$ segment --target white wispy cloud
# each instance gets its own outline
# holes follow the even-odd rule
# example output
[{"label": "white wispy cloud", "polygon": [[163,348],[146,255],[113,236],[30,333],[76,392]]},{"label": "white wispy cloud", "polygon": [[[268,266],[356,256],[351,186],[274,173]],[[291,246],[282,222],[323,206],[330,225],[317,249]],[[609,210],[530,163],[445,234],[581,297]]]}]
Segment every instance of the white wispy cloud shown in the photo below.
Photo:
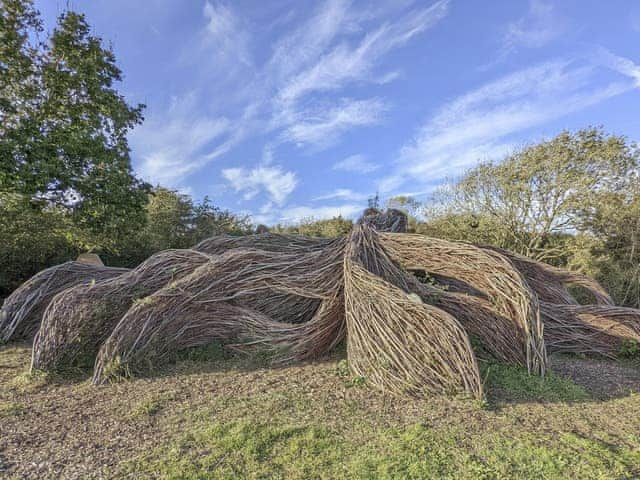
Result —
[{"label": "white wispy cloud", "polygon": [[365,194],[359,193],[347,188],[339,188],[329,193],[313,198],[313,201],[323,201],[327,200],[338,199],[356,201],[365,200],[368,196]]},{"label": "white wispy cloud", "polygon": [[278,96],[278,100],[285,109],[301,97],[312,92],[334,90],[343,87],[346,83],[365,79],[369,74],[376,61],[391,50],[405,44],[412,38],[435,24],[447,15],[449,0],[441,0],[427,8],[412,11],[393,23],[386,23],[364,36],[357,46],[353,47],[345,43],[340,44],[324,55],[311,67],[302,71],[281,89]]},{"label": "white wispy cloud", "polygon": [[502,62],[510,55],[524,48],[538,48],[543,47],[562,35],[567,30],[567,23],[557,10],[554,4],[545,0],[529,0],[529,8],[523,16],[514,21],[507,24],[506,29],[501,39],[501,45],[498,51],[490,62],[478,68],[482,71]]},{"label": "white wispy cloud", "polygon": [[370,173],[380,168],[380,165],[367,160],[365,156],[361,154],[355,154],[335,163],[332,167],[333,170],[338,170],[342,171],[359,173],[363,174]]},{"label": "white wispy cloud", "polygon": [[414,139],[402,148],[397,173],[380,180],[380,184],[389,191],[393,191],[410,179],[424,179],[423,183],[436,182],[448,176],[454,176],[482,160],[501,158],[516,147],[512,135],[593,105],[630,90],[634,86],[628,81],[613,81],[602,84],[595,81],[597,70],[595,66],[568,61],[551,61],[522,70],[500,78],[455,99],[444,106],[419,129]]},{"label": "white wispy cloud", "polygon": [[287,127],[283,134],[283,139],[301,146],[310,145],[321,148],[329,146],[336,142],[340,135],[354,127],[366,126],[379,123],[386,108],[385,104],[379,99],[358,100],[344,99],[336,106],[312,111],[301,112],[296,115],[303,119]]},{"label": "white wispy cloud", "polygon": [[[383,99],[375,98],[362,100],[319,98],[306,99],[302,108],[297,102],[300,97],[316,92],[341,89],[355,81],[388,83],[400,75],[394,71],[381,75],[372,71],[386,53],[405,44],[445,16],[448,8],[448,0],[441,0],[428,7],[405,11],[409,2],[391,2],[372,9],[363,9],[349,0],[326,0],[302,23],[287,31],[275,42],[272,54],[260,66],[254,59],[251,51],[255,41],[249,33],[250,20],[238,14],[233,3],[223,0],[207,0],[202,7],[203,28],[186,42],[182,58],[174,68],[197,68],[191,92],[176,103],[186,105],[181,110],[174,105],[163,111],[150,112],[145,126],[136,132],[134,145],[142,173],[159,182],[176,185],[215,159],[225,155],[240,142],[256,133],[265,133],[270,136],[263,150],[263,167],[276,160],[278,143],[288,142],[318,150],[335,144],[350,130],[381,122],[387,105]],[[214,102],[209,96],[212,89],[229,92]],[[250,79],[240,84],[238,78]]]},{"label": "white wispy cloud", "polygon": [[301,25],[292,32],[284,36],[276,43],[273,54],[269,61],[268,70],[280,78],[284,78],[316,61],[319,56],[343,30],[348,17],[348,12],[351,2],[347,0],[329,0],[319,5],[315,12]]},{"label": "white wispy cloud", "polygon": [[252,199],[261,192],[265,192],[274,203],[280,206],[285,202],[287,198],[294,190],[297,184],[297,179],[295,173],[290,171],[285,171],[281,166],[259,166],[252,168],[247,168],[241,167],[224,169],[222,172],[223,177],[227,180],[236,192],[242,193],[245,199]]},{"label": "white wispy cloud", "polygon": [[243,63],[247,64],[251,64],[251,58],[249,46],[250,38],[245,28],[241,27],[241,23],[239,18],[231,7],[221,2],[217,2],[207,1],[203,8],[203,15],[207,23],[204,33],[203,40],[203,47],[215,47],[207,49],[210,53],[221,57],[225,60],[238,60]]},{"label": "white wispy cloud", "polygon": [[530,0],[529,5],[529,10],[526,15],[517,21],[509,24],[504,39],[506,48],[513,50],[521,46],[529,48],[538,48],[544,46],[564,32],[564,22],[556,11],[553,3],[541,0]]},{"label": "white wispy cloud", "polygon": [[175,187],[178,181],[202,166],[207,161],[205,157],[226,144],[231,128],[231,122],[226,117],[211,117],[203,115],[194,115],[196,98],[192,93],[180,98],[173,98],[168,109],[161,113],[151,112],[144,124],[133,131],[131,138],[132,146],[142,161],[138,167],[142,175],[155,183],[160,183]]},{"label": "white wispy cloud", "polygon": [[606,49],[601,47],[598,50],[597,54],[603,64],[615,71],[635,80],[636,86],[640,88],[640,66],[629,59],[624,57],[618,56]]}]

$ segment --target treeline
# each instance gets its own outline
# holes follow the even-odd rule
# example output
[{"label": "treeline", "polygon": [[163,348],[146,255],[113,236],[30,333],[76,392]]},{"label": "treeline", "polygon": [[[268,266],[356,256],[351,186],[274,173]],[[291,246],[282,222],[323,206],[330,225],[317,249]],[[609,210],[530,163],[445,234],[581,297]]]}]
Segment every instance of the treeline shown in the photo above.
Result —
[{"label": "treeline", "polygon": [[620,305],[640,306],[640,184],[639,180],[640,150],[637,145],[620,136],[605,133],[601,128],[588,128],[574,133],[564,132],[552,139],[521,148],[500,162],[483,163],[470,171],[454,184],[441,189],[421,211],[425,220],[416,227],[417,233],[499,246],[545,262],[581,271],[599,280]]},{"label": "treeline", "polygon": [[0,192],[0,298],[7,295],[32,275],[45,268],[77,257],[79,253],[90,251],[98,253],[107,265],[133,267],[157,251],[173,248],[187,248],[210,236],[224,234],[241,235],[253,232],[249,219],[217,208],[206,198],[201,202],[194,202],[190,197],[158,186],[149,192],[142,214],[133,218],[125,234],[105,238],[75,223],[73,211],[63,207],[49,206],[44,208],[25,195],[4,192]]}]

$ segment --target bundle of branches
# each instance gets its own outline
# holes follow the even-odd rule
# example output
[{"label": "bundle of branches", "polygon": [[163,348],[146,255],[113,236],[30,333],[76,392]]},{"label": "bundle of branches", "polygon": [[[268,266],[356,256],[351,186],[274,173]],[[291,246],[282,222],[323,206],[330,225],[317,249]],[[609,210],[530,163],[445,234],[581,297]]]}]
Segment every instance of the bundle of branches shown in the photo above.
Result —
[{"label": "bundle of branches", "polygon": [[[530,372],[543,374],[547,363],[545,339],[553,352],[579,352],[615,356],[627,340],[640,341],[640,310],[611,307],[609,295],[595,282],[579,274],[570,273],[499,249],[399,233],[378,233],[371,222],[362,221],[345,237],[331,240],[267,233],[242,237],[215,237],[201,242],[192,250],[171,250],[157,254],[133,270],[95,282],[59,283],[58,292],[45,310],[34,345],[32,368],[49,370],[83,362],[95,363],[93,383],[151,368],[172,358],[178,351],[220,340],[229,348],[242,352],[266,351],[275,363],[299,361],[321,356],[334,348],[346,335],[349,363],[355,374],[366,377],[369,383],[391,392],[416,395],[463,392],[475,398],[482,397],[482,386],[470,337],[478,338],[486,350],[501,360],[526,366]],[[570,283],[586,287],[602,305],[579,306],[566,288]],[[438,282],[420,281],[411,271],[421,271]],[[25,284],[24,292],[35,289]]]},{"label": "bundle of branches", "polygon": [[74,364],[84,364],[91,362],[101,344],[110,334],[116,324],[133,303],[145,297],[166,285],[190,273],[209,259],[209,255],[191,250],[168,250],[152,256],[136,268],[117,277],[92,284],[75,286],[62,292],[55,296],[45,311],[40,329],[34,341],[32,368],[47,370],[57,369]]},{"label": "bundle of branches", "polygon": [[65,263],[45,269],[33,276],[12,293],[4,302],[0,314],[0,341],[5,341],[20,339],[32,339],[40,326],[43,313],[53,297],[59,292],[76,285],[85,285],[116,277],[128,271],[129,269],[89,265],[85,263],[70,261]]},{"label": "bundle of branches", "polygon": [[623,348],[629,341],[636,346],[640,343],[640,310],[629,308],[604,305],[560,305],[541,302],[541,311],[545,326],[545,337],[549,352],[556,353],[573,353],[594,354],[614,358],[625,353]]},{"label": "bundle of branches", "polygon": [[344,309],[342,303],[342,268],[344,239],[332,241],[328,248],[303,254],[283,254],[250,249],[234,249],[212,258],[189,275],[169,285],[136,304],[124,315],[100,350],[94,372],[94,383],[102,383],[111,377],[147,369],[150,365],[157,365],[179,350],[208,343],[217,338],[232,343],[231,348],[242,351],[266,348],[277,362],[299,361],[321,355],[333,349],[344,336]]},{"label": "bundle of branches", "polygon": [[385,390],[396,393],[418,395],[464,392],[476,398],[482,398],[482,388],[477,363],[466,332],[454,317],[431,305],[425,304],[410,290],[415,280],[395,265],[387,255],[375,231],[363,225],[357,225],[351,233],[344,261],[345,309],[347,327],[349,364],[356,374],[366,377],[369,382]]},{"label": "bundle of branches", "polygon": [[367,208],[358,222],[360,224],[365,224],[374,228],[378,231],[382,232],[405,233],[408,227],[408,217],[403,211],[396,209],[388,209],[383,212],[375,208]]},{"label": "bundle of branches", "polygon": [[452,242],[420,235],[380,233],[381,242],[393,259],[407,269],[420,270],[450,278],[469,286],[468,290],[481,292],[491,302],[492,308],[498,316],[510,321],[516,326],[510,330],[518,334],[510,340],[522,348],[520,357],[526,359],[525,365],[530,372],[543,374],[547,364],[547,359],[543,335],[543,325],[539,315],[537,296],[530,288],[525,279],[507,258],[496,252],[485,250],[463,242]]},{"label": "bundle of branches", "polygon": [[527,367],[526,347],[522,342],[523,334],[519,325],[510,318],[499,312],[491,302],[484,298],[463,293],[440,291],[427,297],[434,305],[448,313],[458,320],[468,334],[480,342],[484,350],[497,359],[505,362]]},{"label": "bundle of branches", "polygon": [[536,293],[540,301],[555,304],[577,305],[578,303],[568,290],[567,286],[573,285],[582,287],[592,295],[597,305],[614,305],[613,301],[609,295],[598,282],[582,274],[558,268],[500,248],[491,246],[482,246],[481,248],[496,252],[508,258],[526,279],[528,284]]},{"label": "bundle of branches", "polygon": [[248,248],[268,251],[272,252],[289,253],[312,250],[321,250],[332,244],[333,239],[321,238],[315,238],[298,235],[267,233],[244,236],[231,236],[227,235],[212,237],[204,240],[195,246],[194,250],[210,254],[220,254],[232,249],[239,248]]}]

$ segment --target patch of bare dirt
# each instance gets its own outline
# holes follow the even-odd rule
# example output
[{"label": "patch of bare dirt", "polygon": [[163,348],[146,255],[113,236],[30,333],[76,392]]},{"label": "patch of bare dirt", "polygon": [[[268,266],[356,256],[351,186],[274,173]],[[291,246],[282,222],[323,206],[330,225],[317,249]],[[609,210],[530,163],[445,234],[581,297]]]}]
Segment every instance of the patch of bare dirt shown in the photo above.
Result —
[{"label": "patch of bare dirt", "polygon": [[581,358],[569,356],[559,356],[552,359],[552,369],[560,375],[570,379],[575,383],[583,387],[596,399],[604,400],[627,396],[631,393],[640,392],[640,368],[636,365],[620,362],[587,358]]}]

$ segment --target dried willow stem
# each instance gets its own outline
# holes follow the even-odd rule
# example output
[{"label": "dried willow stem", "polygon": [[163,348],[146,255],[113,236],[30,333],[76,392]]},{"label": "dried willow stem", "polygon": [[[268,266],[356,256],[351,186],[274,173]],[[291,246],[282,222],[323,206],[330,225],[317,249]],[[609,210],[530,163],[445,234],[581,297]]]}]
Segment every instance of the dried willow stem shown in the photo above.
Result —
[{"label": "dried willow stem", "polygon": [[408,277],[402,279],[402,272],[389,260],[374,231],[358,224],[351,234],[344,260],[345,294],[345,307],[347,327],[349,364],[356,374],[366,377],[371,384],[388,391],[399,394],[423,395],[464,392],[475,398],[482,398],[482,387],[477,364],[467,335],[455,318],[435,307],[418,301],[409,295],[410,291],[399,286],[411,283]]},{"label": "dried willow stem", "polygon": [[215,255],[221,254],[229,250],[239,248],[247,248],[272,252],[287,253],[307,252],[311,250],[322,250],[332,244],[335,240],[324,238],[315,238],[298,235],[267,233],[244,236],[231,236],[227,235],[212,237],[204,240],[195,246],[193,250]]},{"label": "dried willow stem", "polygon": [[59,292],[76,285],[86,285],[119,276],[129,269],[89,265],[84,263],[70,261],[46,269],[33,276],[6,298],[0,311],[0,341],[20,340],[33,338],[40,326],[43,313],[53,297]]},{"label": "dried willow stem", "polygon": [[482,246],[481,248],[497,252],[508,258],[526,279],[528,284],[537,294],[540,301],[555,304],[572,304],[577,305],[578,303],[568,290],[567,286],[574,285],[583,287],[594,297],[597,305],[613,305],[614,303],[610,296],[598,282],[582,274],[558,268],[500,248],[491,246]]},{"label": "dried willow stem", "polygon": [[545,336],[550,353],[575,353],[594,354],[614,358],[620,355],[624,342],[630,340],[640,344],[640,310],[630,308],[602,305],[563,305],[551,304],[543,302],[541,306],[542,317],[545,323]]},{"label": "dried willow stem", "polygon": [[34,341],[32,368],[44,370],[54,370],[79,362],[84,363],[91,362],[103,341],[110,335],[115,325],[137,299],[141,299],[175,280],[189,273],[209,259],[209,255],[191,250],[168,250],[152,256],[136,268],[117,277],[91,285],[79,285],[64,291],[55,296],[45,311],[40,329]]},{"label": "dried willow stem", "polygon": [[[279,362],[299,361],[321,355],[333,349],[345,335],[342,300],[342,263],[344,240],[331,242],[330,248],[301,255],[283,254],[242,248],[230,250],[212,258],[189,275],[158,291],[133,307],[125,314],[101,349],[96,363],[94,383],[101,383],[106,380],[104,373],[114,371],[110,366],[115,363],[131,371],[142,370],[146,361],[160,363],[174,351],[192,346],[206,344],[215,339],[234,341],[232,348],[242,351],[252,350],[260,347],[270,349]],[[293,318],[296,323],[280,321]]]},{"label": "dried willow stem", "polygon": [[[32,367],[49,370],[95,359],[93,383],[101,383],[127,372],[144,371],[171,358],[178,351],[218,340],[240,352],[267,350],[275,363],[300,361],[324,355],[346,337],[349,362],[355,374],[366,377],[372,385],[398,394],[425,395],[459,392],[481,399],[482,388],[476,359],[468,336],[477,337],[488,351],[501,360],[526,366],[532,372],[543,373],[547,362],[545,340],[551,352],[575,352],[617,356],[627,339],[640,342],[640,310],[608,306],[611,299],[597,282],[493,247],[479,247],[415,235],[379,233],[366,221],[345,237],[331,240],[270,233],[243,237],[212,237],[190,250],[171,250],[154,255],[134,270],[102,269],[72,262],[43,271],[28,281],[5,302],[0,328],[12,337],[28,334],[40,324],[34,343]],[[601,305],[579,306],[565,287],[573,283],[587,288]],[[424,270],[449,289],[419,282],[408,270]]]},{"label": "dried willow stem", "polygon": [[543,325],[539,315],[537,296],[529,287],[525,279],[508,259],[496,252],[487,251],[463,242],[452,242],[418,235],[381,233],[380,237],[384,246],[394,259],[408,269],[420,269],[446,277],[452,278],[469,286],[469,290],[482,292],[492,304],[496,312],[503,317],[512,321],[519,328],[519,335],[514,341],[521,345],[527,368],[530,372],[543,374],[547,365],[547,359],[543,335]]}]

